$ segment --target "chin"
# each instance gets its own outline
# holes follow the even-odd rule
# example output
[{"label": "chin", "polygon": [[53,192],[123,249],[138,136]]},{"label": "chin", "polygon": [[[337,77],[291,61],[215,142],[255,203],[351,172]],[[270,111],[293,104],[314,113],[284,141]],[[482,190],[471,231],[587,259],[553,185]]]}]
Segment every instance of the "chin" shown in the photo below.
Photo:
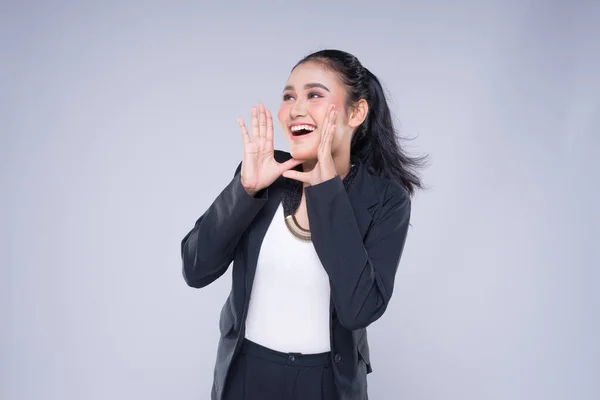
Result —
[{"label": "chin", "polygon": [[313,147],[309,148],[301,146],[292,146],[290,152],[293,158],[301,160],[316,160],[318,156],[318,147]]}]

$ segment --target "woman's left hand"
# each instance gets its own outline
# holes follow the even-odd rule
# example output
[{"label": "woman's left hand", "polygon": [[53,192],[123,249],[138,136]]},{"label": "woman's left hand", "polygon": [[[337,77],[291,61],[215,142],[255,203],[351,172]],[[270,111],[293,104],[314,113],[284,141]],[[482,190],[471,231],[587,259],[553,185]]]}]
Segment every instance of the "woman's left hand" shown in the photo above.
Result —
[{"label": "woman's left hand", "polygon": [[335,105],[330,105],[328,113],[323,122],[323,126],[321,132],[321,139],[317,154],[317,162],[312,171],[306,172],[301,172],[294,170],[288,170],[283,173],[284,177],[300,181],[309,185],[313,186],[331,179],[337,175],[331,149],[332,143],[335,135],[336,127],[336,114]]}]

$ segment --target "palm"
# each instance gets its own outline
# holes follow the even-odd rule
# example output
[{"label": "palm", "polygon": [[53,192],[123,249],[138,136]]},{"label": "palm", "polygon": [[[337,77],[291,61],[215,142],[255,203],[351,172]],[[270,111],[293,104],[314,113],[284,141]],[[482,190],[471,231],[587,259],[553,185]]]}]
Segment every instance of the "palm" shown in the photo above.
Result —
[{"label": "palm", "polygon": [[249,134],[242,119],[240,117],[239,122],[244,142],[244,151],[241,177],[243,186],[250,192],[256,192],[269,186],[285,171],[299,164],[300,161],[292,159],[284,163],[277,162],[274,157],[273,132],[273,124],[271,114],[260,104],[259,109],[253,108],[252,113],[252,135]]},{"label": "palm", "polygon": [[276,173],[279,169],[277,163],[274,158],[274,153],[273,142],[262,137],[258,137],[252,139],[244,145],[244,154],[242,168],[242,174],[244,178],[244,185],[253,189],[258,189],[267,186],[277,178]]}]

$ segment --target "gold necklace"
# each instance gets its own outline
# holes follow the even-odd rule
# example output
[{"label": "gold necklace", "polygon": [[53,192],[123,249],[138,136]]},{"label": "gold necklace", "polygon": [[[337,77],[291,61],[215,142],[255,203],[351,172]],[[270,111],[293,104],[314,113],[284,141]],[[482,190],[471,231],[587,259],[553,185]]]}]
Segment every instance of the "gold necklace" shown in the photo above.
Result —
[{"label": "gold necklace", "polygon": [[285,217],[285,222],[288,229],[292,234],[294,236],[299,239],[303,241],[310,242],[311,240],[311,234],[310,230],[305,229],[300,226],[297,221],[293,214]]},{"label": "gold necklace", "polygon": [[[311,235],[311,231],[301,227],[293,214],[291,214],[287,216],[286,215],[285,220],[286,226],[293,236],[300,240],[308,242],[312,241]],[[351,164],[351,168],[346,177],[350,176],[350,173],[354,168],[356,164]]]}]

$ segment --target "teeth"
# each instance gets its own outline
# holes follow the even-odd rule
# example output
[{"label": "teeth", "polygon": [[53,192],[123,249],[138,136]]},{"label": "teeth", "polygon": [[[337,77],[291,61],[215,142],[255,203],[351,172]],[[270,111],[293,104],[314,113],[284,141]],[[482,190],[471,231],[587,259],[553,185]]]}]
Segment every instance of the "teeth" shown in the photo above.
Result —
[{"label": "teeth", "polygon": [[315,129],[315,127],[308,125],[298,125],[291,127],[291,129],[292,132],[296,132],[302,130],[314,131]]}]

